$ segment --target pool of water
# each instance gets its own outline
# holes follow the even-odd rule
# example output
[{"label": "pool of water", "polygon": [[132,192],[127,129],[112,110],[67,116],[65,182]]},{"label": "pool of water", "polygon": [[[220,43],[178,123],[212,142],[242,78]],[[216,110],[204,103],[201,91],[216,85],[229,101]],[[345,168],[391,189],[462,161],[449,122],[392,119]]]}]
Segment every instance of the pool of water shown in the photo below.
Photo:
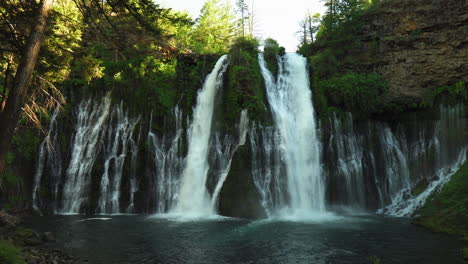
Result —
[{"label": "pool of water", "polygon": [[31,225],[40,231],[51,231],[57,236],[57,242],[48,244],[52,247],[58,247],[89,260],[92,263],[241,263],[287,264],[292,263],[372,263],[371,259],[379,259],[381,264],[392,263],[418,263],[431,264],[464,263],[459,251],[462,245],[452,238],[439,234],[434,234],[409,223],[409,219],[368,215],[339,217],[317,221],[289,221],[275,220],[253,221],[223,218],[207,220],[180,221],[157,217],[130,215],[120,216],[61,216],[35,217],[27,220]]}]

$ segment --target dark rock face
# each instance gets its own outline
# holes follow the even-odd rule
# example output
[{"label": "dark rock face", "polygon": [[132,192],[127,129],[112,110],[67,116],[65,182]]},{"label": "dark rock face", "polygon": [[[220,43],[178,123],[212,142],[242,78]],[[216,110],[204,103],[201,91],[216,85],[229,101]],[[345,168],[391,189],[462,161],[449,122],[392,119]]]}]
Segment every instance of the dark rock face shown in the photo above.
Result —
[{"label": "dark rock face", "polygon": [[55,236],[50,232],[44,232],[42,236],[42,240],[45,242],[55,242],[56,240]]},{"label": "dark rock face", "polygon": [[238,217],[252,219],[257,219],[266,217],[266,214],[259,201],[259,195],[253,181],[251,173],[252,154],[249,140],[247,140],[246,144],[239,147],[233,157],[231,167],[228,175],[220,193],[219,206],[219,213],[225,216]]},{"label": "dark rock face", "polygon": [[386,103],[396,103],[408,107],[415,103],[419,103],[430,94],[432,88],[444,85],[450,85],[460,80],[468,81],[468,18],[468,2],[461,0],[391,0],[383,2],[376,10],[370,12],[363,17],[363,28],[360,48],[351,51],[351,56],[356,57],[352,65],[345,65],[348,69],[356,71],[376,72],[389,82],[389,91],[385,99]]}]

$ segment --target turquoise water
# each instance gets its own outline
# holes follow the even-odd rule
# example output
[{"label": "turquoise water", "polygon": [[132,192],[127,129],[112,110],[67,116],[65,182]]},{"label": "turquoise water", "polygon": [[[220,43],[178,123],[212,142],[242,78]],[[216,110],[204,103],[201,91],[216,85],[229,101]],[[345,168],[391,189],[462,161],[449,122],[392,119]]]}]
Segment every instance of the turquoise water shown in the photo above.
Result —
[{"label": "turquoise water", "polygon": [[143,216],[62,216],[38,217],[27,220],[40,231],[53,231],[59,241],[48,246],[62,248],[95,263],[256,263],[372,263],[371,258],[378,258],[382,264],[389,263],[444,263],[464,263],[460,253],[461,244],[452,238],[439,234],[434,234],[411,224],[407,218],[394,218],[371,215],[339,217],[329,220],[301,222],[283,221],[252,221],[224,218],[200,221],[179,221]]}]

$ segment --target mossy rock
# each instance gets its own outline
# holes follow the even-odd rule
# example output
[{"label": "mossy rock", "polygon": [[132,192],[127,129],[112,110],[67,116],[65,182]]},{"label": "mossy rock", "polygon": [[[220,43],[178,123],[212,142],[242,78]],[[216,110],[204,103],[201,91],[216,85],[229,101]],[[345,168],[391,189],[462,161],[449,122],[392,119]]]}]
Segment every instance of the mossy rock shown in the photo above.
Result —
[{"label": "mossy rock", "polygon": [[[259,196],[251,175],[251,161],[252,155],[249,141],[247,140],[246,144],[238,148],[233,157],[230,170],[220,194],[219,209],[220,214],[225,216],[236,217],[251,219],[257,219],[266,217],[266,214],[260,203]],[[238,191],[242,189],[242,193]]]},{"label": "mossy rock", "polygon": [[442,232],[457,235],[461,237],[468,237],[468,162],[465,162],[460,168],[452,177],[450,181],[443,187],[441,191],[430,196],[425,205],[416,212],[417,217],[414,222],[431,230],[438,232]]},{"label": "mossy rock", "polygon": [[271,121],[271,115],[268,106],[268,102],[265,93],[264,82],[260,70],[258,59],[258,42],[253,39],[248,39],[240,38],[232,47],[229,54],[229,65],[225,77],[224,86],[222,90],[222,112],[216,114],[216,119],[223,120],[225,130],[229,132],[239,118],[242,110],[246,109],[248,112],[249,119],[264,124]]}]

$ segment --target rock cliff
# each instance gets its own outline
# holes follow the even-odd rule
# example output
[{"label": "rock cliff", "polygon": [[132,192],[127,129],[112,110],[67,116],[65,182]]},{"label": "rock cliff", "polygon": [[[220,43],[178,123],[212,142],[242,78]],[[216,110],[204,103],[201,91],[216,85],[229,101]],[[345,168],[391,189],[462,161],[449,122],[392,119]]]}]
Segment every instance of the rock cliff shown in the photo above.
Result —
[{"label": "rock cliff", "polygon": [[412,107],[431,95],[432,89],[443,85],[451,85],[460,80],[468,82],[468,2],[464,0],[389,0],[383,2],[364,16],[362,20],[363,24],[360,47],[350,52],[353,58],[352,63],[345,65],[346,69],[357,71],[376,72],[389,82],[389,90],[385,99],[385,103],[392,103],[400,105],[404,108]]}]

